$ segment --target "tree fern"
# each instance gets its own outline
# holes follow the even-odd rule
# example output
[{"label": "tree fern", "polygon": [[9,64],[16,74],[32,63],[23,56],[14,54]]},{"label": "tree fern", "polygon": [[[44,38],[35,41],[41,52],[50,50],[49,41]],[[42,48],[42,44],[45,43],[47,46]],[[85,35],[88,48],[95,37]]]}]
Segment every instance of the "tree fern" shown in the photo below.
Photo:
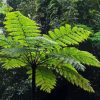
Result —
[{"label": "tree fern", "polygon": [[[67,47],[69,46],[78,44],[87,39],[91,32],[83,29],[84,28],[73,27],[72,29],[70,25],[61,26],[60,29],[54,29],[54,31],[49,31],[49,35],[41,35],[40,32],[39,26],[37,23],[22,15],[20,12],[16,11],[17,12],[11,12],[7,14],[5,20],[4,25],[5,23],[6,34],[0,34],[0,47],[1,45],[0,54],[0,63],[1,61],[3,67],[7,69],[10,69],[18,67],[27,67],[29,76],[29,79],[32,79],[33,92],[34,94],[32,95],[35,95],[35,85],[40,88],[40,89],[50,93],[52,89],[56,86],[56,77],[58,77],[54,74],[57,73],[62,76],[73,84],[79,86],[85,90],[90,92],[94,92],[93,88],[91,86],[89,81],[81,76],[77,71],[76,69],[79,69],[83,71],[85,70],[85,66],[81,64],[83,64],[92,65],[98,67],[100,66],[100,62],[91,54],[85,51],[81,51],[73,47]],[[36,77],[36,82],[35,80]]]}]

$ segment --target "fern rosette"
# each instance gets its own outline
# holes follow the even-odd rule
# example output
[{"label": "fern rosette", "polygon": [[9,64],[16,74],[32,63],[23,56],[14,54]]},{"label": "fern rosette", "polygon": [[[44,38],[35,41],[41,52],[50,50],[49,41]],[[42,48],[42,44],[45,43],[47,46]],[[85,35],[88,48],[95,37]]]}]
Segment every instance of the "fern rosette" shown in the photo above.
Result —
[{"label": "fern rosette", "polygon": [[71,46],[77,45],[87,39],[91,32],[82,28],[75,27],[71,28],[71,26],[67,24],[64,26],[62,26],[58,29],[54,29],[54,31],[49,31],[48,33],[50,34],[46,35],[41,35],[40,32],[41,32],[38,24],[34,21],[24,16],[18,11],[14,12],[11,12],[7,14],[5,20],[4,25],[5,23],[6,34],[0,34],[0,47],[1,45],[0,54],[0,63],[1,61],[3,67],[7,69],[10,69],[20,67],[26,67],[28,70],[27,74],[29,74],[29,79],[32,79],[33,82],[35,82],[36,86],[41,88],[40,89],[49,93],[50,93],[52,89],[56,86],[57,79],[57,73],[73,84],[77,85],[85,90],[90,92],[94,92],[93,88],[91,86],[89,81],[79,74],[77,70],[79,70],[84,71],[85,69],[84,63],[85,64],[98,67],[100,66],[100,62],[93,55],[88,52],[79,50],[76,48]]}]

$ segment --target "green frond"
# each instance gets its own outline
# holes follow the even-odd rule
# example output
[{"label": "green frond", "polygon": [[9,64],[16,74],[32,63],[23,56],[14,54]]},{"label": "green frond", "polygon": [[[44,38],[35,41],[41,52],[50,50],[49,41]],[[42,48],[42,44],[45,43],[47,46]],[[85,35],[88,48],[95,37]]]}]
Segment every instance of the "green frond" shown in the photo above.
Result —
[{"label": "green frond", "polygon": [[27,73],[28,75],[32,74],[32,70],[28,70]]},{"label": "green frond", "polygon": [[65,48],[61,51],[64,52],[65,55],[68,56],[72,57],[73,58],[81,63],[94,66],[96,67],[100,67],[100,63],[96,58],[95,56],[94,56],[90,53],[86,51],[81,51],[73,47],[71,48]]},{"label": "green frond", "polygon": [[70,82],[74,85],[75,83],[75,85],[80,87],[85,90],[89,92],[94,92],[94,91],[90,84],[89,80],[86,79],[81,76],[73,66],[69,64],[64,64],[66,65],[59,67],[61,68],[57,67],[56,68],[57,73],[58,73]]},{"label": "green frond", "polygon": [[[57,49],[60,51],[57,51],[56,49],[51,53],[49,53],[51,54],[47,56],[52,57],[48,59],[47,63],[51,65],[55,65],[56,66],[64,64],[69,64],[74,65],[72,66],[78,70],[83,71],[85,71],[85,66],[82,64],[77,60],[72,57],[70,56],[72,55],[67,55],[67,53],[66,53],[62,50]],[[66,50],[66,52],[67,52],[67,51]]]},{"label": "green frond", "polygon": [[[52,48],[54,46],[58,45],[58,43],[52,40],[42,36],[39,36],[35,37],[29,37],[25,39],[29,42],[28,43],[35,45],[34,46],[35,49],[37,45],[38,49],[39,48],[41,47],[42,49],[47,48]],[[33,43],[33,41],[34,41],[34,42]]]},{"label": "green frond", "polygon": [[0,0],[0,14],[6,14],[10,12],[13,8],[10,6],[6,4],[2,3],[1,2]]},{"label": "green frond", "polygon": [[97,42],[95,43],[100,42],[100,32],[96,32],[93,36],[93,37],[90,38],[94,43]]},{"label": "green frond", "polygon": [[20,57],[20,56],[25,54],[27,51],[27,50],[24,46],[24,48],[13,47],[11,48],[5,48],[0,50],[0,54],[2,54],[0,56],[5,55],[9,56],[10,57]]},{"label": "green frond", "polygon": [[53,88],[54,90],[54,88],[56,85],[56,78],[52,71],[44,67],[38,67],[36,71],[36,86],[39,87],[40,87],[40,89],[46,92],[50,93]]},{"label": "green frond", "polygon": [[11,69],[21,67],[27,65],[19,59],[5,59],[5,61],[3,61],[3,65],[2,66],[6,69]]},{"label": "green frond", "polygon": [[[76,67],[85,68],[81,66],[81,63],[94,66],[95,67],[100,67],[100,63],[96,58],[95,56],[94,56],[90,53],[86,51],[81,51],[73,47],[68,48],[67,46],[66,48],[56,49],[49,55],[51,55],[57,58],[62,59],[63,59],[64,62],[66,63],[66,62],[71,64],[75,66]],[[69,57],[69,61],[68,59]]]},{"label": "green frond", "polygon": [[32,80],[32,70],[28,70],[27,73],[29,75],[28,79],[31,80]]},{"label": "green frond", "polygon": [[54,31],[49,31],[49,34],[50,38],[51,38],[55,41],[59,43],[59,45],[64,46],[69,45],[73,45],[77,44],[77,45],[81,42],[82,42],[88,38],[88,37],[91,33],[91,32],[82,28],[75,27],[71,28],[71,26],[67,24],[64,26],[62,26],[58,29],[54,29]]},{"label": "green frond", "polygon": [[14,12],[11,12],[7,14],[5,20],[7,21],[4,22],[7,33],[8,32],[10,33],[7,35],[12,36],[13,40],[17,42],[20,42],[21,44],[25,43],[27,45],[26,37],[32,37],[40,35],[39,33],[40,33],[39,27],[37,23],[34,21],[24,16],[18,11]]},{"label": "green frond", "polygon": [[4,36],[2,35],[0,35],[0,46],[5,47],[3,46],[7,46],[8,42],[6,41]]}]

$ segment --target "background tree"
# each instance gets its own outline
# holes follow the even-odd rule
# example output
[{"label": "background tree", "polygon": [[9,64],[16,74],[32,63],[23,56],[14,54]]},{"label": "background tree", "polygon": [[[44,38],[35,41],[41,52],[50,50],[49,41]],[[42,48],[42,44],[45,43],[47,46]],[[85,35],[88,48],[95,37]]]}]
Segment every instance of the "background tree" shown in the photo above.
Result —
[{"label": "background tree", "polygon": [[100,22],[99,18],[100,20],[100,0],[79,0],[79,2],[77,2],[78,7],[77,5],[78,15],[78,23],[84,24],[91,27],[96,31],[99,30]]},{"label": "background tree", "polygon": [[41,25],[41,29],[43,34],[48,33],[48,31],[52,28],[59,27],[60,25],[64,25],[66,23],[71,23],[71,24],[75,22],[76,22],[77,18],[76,17],[78,14],[76,7],[77,7],[77,0],[61,0],[63,1],[59,0],[27,0],[29,1],[25,0],[20,2],[21,1],[13,0],[8,0],[9,5],[10,5],[17,10],[21,11],[24,15],[28,16],[32,19],[38,20],[36,21]]}]

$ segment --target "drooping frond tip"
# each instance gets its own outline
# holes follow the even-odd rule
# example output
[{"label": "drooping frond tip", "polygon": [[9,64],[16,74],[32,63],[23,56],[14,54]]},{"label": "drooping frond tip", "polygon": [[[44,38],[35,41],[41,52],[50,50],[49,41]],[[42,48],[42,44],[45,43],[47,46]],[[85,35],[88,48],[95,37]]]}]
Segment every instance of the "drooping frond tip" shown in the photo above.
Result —
[{"label": "drooping frond tip", "polygon": [[93,88],[92,88],[90,83],[89,80],[88,80],[81,76],[73,66],[69,64],[66,64],[60,68],[57,68],[56,66],[56,71],[67,80],[72,83],[72,84],[80,87],[86,91],[90,92],[94,92]]}]

